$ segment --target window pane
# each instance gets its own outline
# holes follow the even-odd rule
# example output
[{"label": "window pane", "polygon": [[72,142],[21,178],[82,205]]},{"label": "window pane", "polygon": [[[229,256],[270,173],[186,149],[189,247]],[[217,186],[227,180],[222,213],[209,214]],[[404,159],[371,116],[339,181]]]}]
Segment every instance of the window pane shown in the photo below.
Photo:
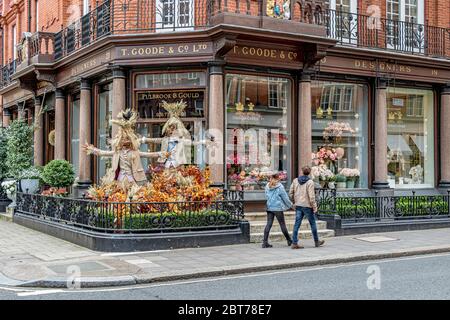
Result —
[{"label": "window pane", "polygon": [[[332,82],[319,81],[312,83],[312,144],[314,156],[313,163],[314,169],[329,169],[335,177],[340,173],[337,188],[368,188],[368,149],[367,138],[368,116],[368,86],[359,84],[348,84]],[[333,98],[332,108],[324,109],[330,94]],[[355,174],[359,171],[359,178],[354,178],[349,174]]]},{"label": "window pane", "polygon": [[72,101],[71,120],[71,163],[73,164],[76,176],[78,177],[79,173],[79,153],[78,155],[80,145],[79,136],[79,123],[80,103],[79,96]]},{"label": "window pane", "polygon": [[[112,118],[112,84],[102,85],[99,91],[99,95],[98,126],[98,135],[97,144],[99,149],[105,150],[109,149],[108,141],[111,137],[111,126],[110,121]],[[98,173],[98,180],[106,174],[107,169],[111,167],[111,158],[97,157]]]},{"label": "window pane", "polygon": [[421,186],[428,187],[434,187],[434,130],[433,126],[434,118],[433,92],[429,90],[406,89],[400,88],[389,88],[387,97],[388,115],[387,123],[388,127],[388,179],[391,187],[399,188],[404,187],[408,188]]},{"label": "window pane", "polygon": [[290,132],[288,119],[291,109],[291,92],[292,84],[290,80],[285,78],[235,74],[227,74],[226,79],[227,134],[226,140],[227,172],[227,182],[229,187],[247,190],[263,190],[270,175],[276,172],[282,173],[284,182],[290,181],[288,174],[290,166]]},{"label": "window pane", "polygon": [[170,89],[175,88],[198,87],[206,85],[206,76],[204,72],[186,72],[182,73],[168,73],[146,74],[137,75],[136,80],[136,88],[139,89],[168,88]]}]

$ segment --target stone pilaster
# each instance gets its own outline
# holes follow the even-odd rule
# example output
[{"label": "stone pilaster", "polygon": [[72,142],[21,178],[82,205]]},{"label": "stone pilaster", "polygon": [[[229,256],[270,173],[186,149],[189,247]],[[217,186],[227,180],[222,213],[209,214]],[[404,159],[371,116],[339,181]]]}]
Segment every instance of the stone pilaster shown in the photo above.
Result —
[{"label": "stone pilaster", "polygon": [[3,127],[8,127],[10,123],[11,117],[11,113],[9,109],[7,109],[3,108],[2,121],[3,119]]},{"label": "stone pilaster", "polygon": [[43,115],[41,111],[42,97],[35,97],[34,104],[34,123],[35,127],[34,128],[34,166],[44,166],[44,136],[43,119]]},{"label": "stone pilaster", "polygon": [[440,178],[439,187],[444,188],[450,188],[450,82],[441,90],[441,98],[440,121]]},{"label": "stone pilaster", "polygon": [[299,80],[298,109],[298,155],[299,159],[298,160],[298,172],[300,173],[302,167],[307,166],[311,166],[312,144],[312,136],[311,113],[311,79],[310,74],[303,72],[300,76]]},{"label": "stone pilaster", "polygon": [[386,189],[390,187],[387,181],[387,109],[387,82],[383,80],[379,80],[377,84],[375,102],[375,135],[374,170],[374,180],[372,185],[374,189]]},{"label": "stone pilaster", "polygon": [[66,139],[65,140],[66,135],[65,112],[65,96],[64,91],[60,89],[56,89],[55,96],[55,142],[54,155],[55,159],[65,159]]},{"label": "stone pilaster", "polygon": [[[124,109],[126,108],[126,73],[124,69],[117,66],[112,67],[113,83],[113,88],[112,93],[113,97],[112,110],[112,119],[116,119],[118,114]],[[112,137],[114,137],[118,131],[118,127],[116,124],[112,124]]]},{"label": "stone pilaster", "polygon": [[223,71],[224,61],[218,60],[209,63],[209,107],[208,111],[209,129],[210,134],[214,136],[216,143],[214,150],[210,150],[208,159],[211,175],[211,182],[218,185],[225,183],[224,174],[224,150],[225,146],[224,142],[225,130],[224,124],[225,120],[224,91],[224,75]]},{"label": "stone pilaster", "polygon": [[80,149],[78,150],[79,154],[79,186],[81,190],[87,187],[91,184],[91,164],[90,157],[85,153],[81,147],[86,143],[91,143],[91,94],[92,86],[90,81],[86,79],[81,79],[80,84],[80,110],[79,137],[79,141]]}]

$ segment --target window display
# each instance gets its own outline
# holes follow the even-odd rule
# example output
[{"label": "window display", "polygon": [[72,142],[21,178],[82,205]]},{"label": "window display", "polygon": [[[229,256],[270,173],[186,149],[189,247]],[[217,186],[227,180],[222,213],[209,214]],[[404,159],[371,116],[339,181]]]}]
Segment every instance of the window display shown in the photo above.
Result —
[{"label": "window display", "polygon": [[283,183],[289,181],[288,170],[290,166],[290,125],[288,120],[291,109],[291,99],[292,81],[286,78],[238,74],[226,74],[227,137],[226,148],[227,184],[230,189],[245,190],[263,190],[271,173],[281,173]]},{"label": "window display", "polygon": [[390,87],[388,90],[387,100],[388,154],[388,180],[390,187],[394,188],[429,187],[434,187],[434,118],[433,91],[429,90],[407,89]]},{"label": "window display", "polygon": [[368,117],[368,87],[361,84],[313,81],[312,86],[312,145],[313,149],[312,160],[313,164],[312,177],[324,187],[331,187],[335,186],[339,189],[368,188],[368,150],[367,139]]},{"label": "window display", "polygon": [[80,104],[80,96],[81,95],[77,94],[72,96],[72,101],[70,119],[70,138],[71,162],[74,168],[75,174],[78,178],[79,172],[79,149],[80,145],[79,134],[79,126]]},{"label": "window display", "polygon": [[[112,83],[110,83],[100,86],[99,85],[98,104],[97,143],[98,149],[107,149],[109,146],[108,140],[111,139],[112,129],[111,123],[112,117]],[[98,180],[106,174],[107,169],[111,167],[111,158],[99,157],[97,159],[98,172],[97,179]]]}]

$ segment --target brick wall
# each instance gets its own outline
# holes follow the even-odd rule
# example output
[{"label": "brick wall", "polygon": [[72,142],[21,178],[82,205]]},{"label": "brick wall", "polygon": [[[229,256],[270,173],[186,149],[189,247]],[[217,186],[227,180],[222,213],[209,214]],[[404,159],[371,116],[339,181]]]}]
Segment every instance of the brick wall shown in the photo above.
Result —
[{"label": "brick wall", "polygon": [[[31,7],[28,9],[28,0],[3,0],[1,8],[2,16],[1,23],[5,31],[4,52],[3,60],[5,63],[12,60],[12,37],[11,32],[12,26],[16,24],[16,38],[19,42],[23,32],[28,30],[28,12],[31,12],[31,32],[36,32],[36,0],[31,0]],[[38,0],[38,31],[55,32],[60,31],[62,26],[66,26],[81,17],[82,13],[83,0]],[[130,23],[127,28],[136,30],[140,28],[149,29],[155,26],[155,11],[153,7],[156,0],[139,0],[141,8],[137,6],[138,0],[133,0],[128,12],[115,20],[116,29],[125,28],[120,25],[124,20],[136,24],[134,29]],[[446,28],[450,28],[450,0],[425,0],[425,24]],[[382,18],[386,17],[386,0],[358,0],[358,9],[361,14],[371,15],[378,12]],[[206,21],[206,11],[202,8],[206,8],[208,0],[194,0],[196,4],[195,8],[195,20],[198,25],[204,25]],[[247,13],[247,0],[228,0],[227,12],[234,12]],[[258,1],[250,0],[250,13],[255,16],[259,11]],[[144,7],[148,14],[142,14],[144,21],[140,21],[137,25],[136,12]],[[292,15],[294,20],[300,21],[300,8],[295,5]],[[92,10],[104,0],[88,0]],[[116,3],[115,8],[120,10],[120,5]],[[447,33],[447,41],[450,45],[450,38]],[[223,0],[221,11],[224,11]],[[216,7],[214,11],[220,10]],[[450,48],[448,53],[450,56]]]}]

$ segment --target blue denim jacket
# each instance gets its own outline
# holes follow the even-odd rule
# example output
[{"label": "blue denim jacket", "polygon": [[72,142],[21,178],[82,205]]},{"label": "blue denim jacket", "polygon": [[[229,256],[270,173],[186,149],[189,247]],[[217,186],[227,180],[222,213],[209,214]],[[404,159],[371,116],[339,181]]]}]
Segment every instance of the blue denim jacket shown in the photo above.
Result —
[{"label": "blue denim jacket", "polygon": [[292,207],[292,203],[289,198],[281,182],[274,187],[270,187],[268,182],[265,188],[265,193],[267,201],[267,211],[285,211]]}]

